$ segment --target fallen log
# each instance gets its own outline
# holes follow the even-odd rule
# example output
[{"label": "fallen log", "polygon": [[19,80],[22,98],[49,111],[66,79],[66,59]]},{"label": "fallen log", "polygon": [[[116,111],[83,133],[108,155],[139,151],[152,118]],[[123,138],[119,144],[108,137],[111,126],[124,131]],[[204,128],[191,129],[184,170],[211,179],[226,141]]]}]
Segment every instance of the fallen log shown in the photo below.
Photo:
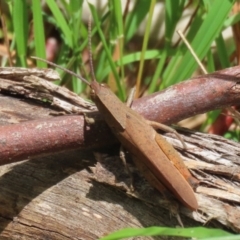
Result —
[{"label": "fallen log", "polygon": [[[197,212],[192,212],[181,206],[173,199],[164,197],[149,186],[147,182],[141,177],[130,160],[129,164],[134,174],[134,193],[129,190],[130,180],[118,156],[118,151],[107,150],[107,147],[118,149],[116,141],[94,107],[66,89],[55,86],[49,82],[36,76],[24,76],[20,78],[8,78],[0,76],[1,101],[0,112],[0,165],[0,187],[1,191],[0,200],[0,226],[1,236],[9,238],[22,236],[26,239],[30,239],[34,236],[45,237],[51,236],[51,239],[65,239],[69,238],[96,239],[103,235],[124,227],[140,227],[156,225],[173,226],[179,225],[179,215],[184,226],[197,226],[208,223],[226,227],[235,232],[240,232],[239,217],[239,200],[240,195],[239,184],[239,144],[214,135],[192,132],[185,129],[180,131],[187,145],[187,150],[181,149],[181,144],[170,134],[164,135],[181,153],[187,165],[201,182],[195,192],[200,206]],[[222,107],[235,106],[240,97],[238,80],[235,76],[240,72],[239,67],[227,69],[214,75],[207,75],[177,85],[160,93],[135,101],[134,108],[148,118],[170,124],[187,116]],[[97,120],[96,125],[86,127],[81,112],[86,112]],[[178,217],[170,219],[170,213]],[[203,91],[199,92],[199,82]]]}]

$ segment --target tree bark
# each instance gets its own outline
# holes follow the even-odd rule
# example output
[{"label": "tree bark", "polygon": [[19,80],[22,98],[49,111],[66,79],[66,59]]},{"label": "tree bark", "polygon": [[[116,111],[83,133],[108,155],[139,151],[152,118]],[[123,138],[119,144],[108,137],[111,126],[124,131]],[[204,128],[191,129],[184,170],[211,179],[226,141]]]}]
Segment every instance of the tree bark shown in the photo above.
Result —
[{"label": "tree bark", "polygon": [[[157,203],[142,199],[138,196],[133,197],[126,193],[130,179],[123,165],[118,156],[118,145],[112,149],[97,154],[97,158],[103,156],[103,164],[97,163],[92,151],[75,150],[33,158],[28,161],[23,161],[4,165],[0,167],[0,238],[11,239],[95,239],[117,230],[127,227],[139,228],[156,225],[161,226],[179,226],[177,219],[171,216],[166,202],[164,209]],[[1,125],[8,127],[10,122],[15,124],[19,121],[24,121],[35,118],[44,120],[49,117],[49,113],[54,111],[21,99],[5,96],[0,96],[1,106],[6,109],[1,116]],[[148,193],[147,198],[154,198],[162,201],[161,195],[151,188],[143,179],[138,177],[135,183],[143,185]],[[185,226],[193,226],[200,224],[181,214],[181,219]],[[21,109],[21,117],[16,111]],[[104,181],[109,177],[110,182]],[[30,116],[33,109],[34,115]],[[117,168],[117,175],[114,174]]]},{"label": "tree bark", "polygon": [[[1,148],[5,146],[13,139],[8,148],[13,154],[6,154],[7,150],[1,153],[1,160],[4,165],[0,167],[0,237],[7,239],[46,239],[96,239],[106,234],[125,227],[144,227],[156,225],[173,227],[180,224],[179,215],[184,226],[199,226],[207,222],[212,226],[224,226],[235,232],[240,232],[239,217],[239,203],[240,199],[239,180],[240,173],[238,157],[240,153],[239,144],[217,136],[191,132],[187,130],[180,130],[187,146],[187,150],[183,150],[180,143],[170,134],[165,134],[167,140],[171,142],[182,154],[186,164],[201,182],[196,191],[199,208],[197,212],[192,212],[180,205],[172,197],[166,198],[154,190],[139,174],[130,160],[128,164],[133,171],[135,192],[129,190],[130,179],[118,156],[118,145],[107,128],[101,129],[102,133],[98,132],[100,128],[91,126],[84,131],[84,122],[82,116],[75,115],[56,117],[52,116],[62,114],[53,106],[27,99],[26,95],[33,97],[24,87],[20,89],[19,85],[3,88],[8,83],[0,79],[0,86],[4,94],[0,95],[1,109],[0,116]],[[215,107],[234,105],[239,97],[237,80],[234,76],[232,80],[220,79],[222,82],[212,94],[205,95],[210,97],[214,94]],[[176,108],[175,103],[186,109],[196,106],[192,98],[189,104],[178,102],[186,93],[186,86],[197,86],[195,82],[200,78],[187,85],[178,85],[165,92],[173,91],[177,94],[163,95],[157,98],[165,99],[161,106],[162,112],[168,112],[171,95],[173,102],[171,108]],[[156,98],[157,94],[153,98],[147,97],[146,104],[153,104],[146,112],[142,99],[135,102],[134,108],[139,111],[145,112],[145,117],[149,116],[149,109],[155,113]],[[8,96],[10,88],[12,94],[16,88],[25,93],[20,96]],[[210,108],[205,102],[206,97],[202,96],[200,111]],[[96,125],[105,126],[98,114],[94,113],[97,118]],[[171,118],[169,114],[163,122],[170,123],[180,117]],[[159,120],[160,114],[156,114],[150,120]],[[33,132],[34,127],[41,125],[39,132]],[[93,106],[87,105],[88,112],[94,110]],[[202,80],[204,89],[208,90],[206,82]],[[97,147],[102,150],[95,152],[91,150]],[[52,105],[57,104],[52,95]],[[231,99],[227,98],[228,93],[233,95]],[[30,161],[15,162],[25,159],[30,159]],[[217,81],[214,77],[208,81]],[[75,105],[75,114],[79,111]],[[35,97],[40,97],[35,90]],[[220,96],[228,102],[221,101]],[[170,219],[170,213],[175,216]],[[112,148],[107,150],[106,145]],[[185,113],[181,116],[191,115]]]}]

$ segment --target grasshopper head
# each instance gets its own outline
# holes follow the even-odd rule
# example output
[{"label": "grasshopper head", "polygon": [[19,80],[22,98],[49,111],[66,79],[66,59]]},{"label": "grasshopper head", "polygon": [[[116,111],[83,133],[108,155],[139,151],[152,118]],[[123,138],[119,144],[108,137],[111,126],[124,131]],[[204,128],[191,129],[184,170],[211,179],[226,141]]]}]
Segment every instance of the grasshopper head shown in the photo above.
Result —
[{"label": "grasshopper head", "polygon": [[110,93],[111,91],[108,85],[107,84],[99,83],[95,80],[94,80],[90,83],[90,87],[91,89],[90,94],[91,98],[95,103],[99,101],[99,97],[100,98],[102,97],[100,96],[109,95],[109,91]]},{"label": "grasshopper head", "polygon": [[91,99],[95,102],[97,100],[97,96],[100,91],[101,87],[101,84],[100,84],[95,80],[90,83],[91,92],[90,90]]}]

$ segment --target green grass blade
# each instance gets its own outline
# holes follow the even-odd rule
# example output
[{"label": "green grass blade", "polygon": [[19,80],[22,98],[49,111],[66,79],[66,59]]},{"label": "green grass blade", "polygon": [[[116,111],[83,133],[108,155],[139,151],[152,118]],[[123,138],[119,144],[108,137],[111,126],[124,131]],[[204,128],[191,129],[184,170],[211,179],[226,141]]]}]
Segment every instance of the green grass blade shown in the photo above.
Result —
[{"label": "green grass blade", "polygon": [[215,71],[215,67],[213,55],[211,50],[210,48],[207,54],[207,60],[208,58],[207,65],[207,72],[214,72]]},{"label": "green grass blade", "polygon": [[119,98],[122,100],[125,100],[125,94],[122,87],[118,73],[117,73],[115,65],[111,55],[110,49],[107,44],[104,34],[100,26],[100,21],[99,21],[95,7],[91,4],[89,2],[89,6],[91,10],[93,19],[94,19],[94,24],[95,22],[100,38],[107,56],[108,61],[111,68],[113,74],[115,78],[118,89]]},{"label": "green grass blade", "polygon": [[208,229],[203,227],[183,228],[179,228],[157,227],[148,227],[150,228],[138,229],[128,228],[121,230],[118,231],[100,239],[101,240],[114,240],[127,238],[131,237],[142,236],[169,236],[188,237],[194,237],[199,239],[209,237],[234,237],[234,235],[222,230],[218,229]]},{"label": "green grass blade", "polygon": [[73,40],[74,46],[78,46],[79,45],[79,41],[81,36],[80,35],[80,29],[82,22],[82,10],[83,0],[77,0],[79,1],[74,0],[70,0],[69,4],[70,6],[71,13],[70,14],[71,20],[70,18],[72,32],[74,33],[73,36]]},{"label": "green grass blade", "polygon": [[50,0],[46,0],[46,2],[48,5],[48,6],[52,12],[55,18],[59,28],[61,29],[64,35],[64,41],[65,39],[67,46],[68,44],[70,48],[73,48],[73,39],[72,35],[73,33],[69,27],[63,15],[58,6],[56,1]]},{"label": "green grass blade", "polygon": [[186,2],[185,0],[180,0],[174,1],[168,0],[166,1],[165,12],[165,43],[168,47],[171,42],[172,37],[176,27],[176,25],[181,17],[183,12],[184,6]]},{"label": "green grass blade", "polygon": [[[209,7],[209,11],[206,16],[200,27],[198,28],[192,41],[190,41],[190,44],[196,53],[200,60],[205,57],[211,45],[214,40],[219,34],[222,28],[223,28],[224,22],[231,9],[234,2],[233,0],[220,1],[214,0],[216,1],[211,1],[211,7]],[[186,53],[175,68],[176,70],[174,74],[168,79],[164,84],[165,87],[170,85],[174,83],[180,82],[182,80],[189,78],[197,67],[197,63],[196,63],[191,55],[191,53],[187,51]],[[221,12],[221,14],[218,13]]]},{"label": "green grass blade", "polygon": [[185,1],[180,0],[176,1],[172,1],[170,0],[166,1],[165,14],[165,39],[164,37],[165,42],[162,56],[157,66],[148,90],[149,93],[153,93],[156,89],[157,82],[160,76],[162,75],[166,61],[169,56],[169,52],[171,48],[171,42],[176,26],[176,25],[180,18],[181,17],[184,6]]},{"label": "green grass blade", "polygon": [[120,0],[114,0],[116,1],[111,1],[108,3],[112,5],[113,12],[112,16],[113,14],[114,21],[111,21],[111,32],[114,32],[114,29],[116,29],[116,31],[115,35],[113,39],[113,42],[117,42],[115,43],[118,44],[119,48],[119,57],[120,63],[121,79],[124,79],[125,74],[124,73],[124,68],[122,60],[123,56],[124,38],[123,18],[122,9],[121,4],[122,4]]},{"label": "green grass blade", "polygon": [[239,22],[240,20],[240,13],[233,15],[226,19],[224,25],[225,28],[230,27],[235,24]]},{"label": "green grass blade", "polygon": [[[142,53],[143,52],[134,52],[136,53],[129,54],[124,56],[122,60],[122,64],[125,65],[140,61]],[[145,60],[157,59],[161,58],[161,60],[164,56],[162,55],[166,52],[163,50],[149,50],[145,52],[144,57]],[[111,69],[109,66],[104,68],[100,68],[104,70],[101,70],[101,78],[97,79],[101,81],[110,73]],[[172,56],[176,55],[176,50],[174,49],[170,49],[168,52],[168,56]],[[120,66],[120,62],[118,61],[115,62],[115,63],[117,67]]]},{"label": "green grass blade", "polygon": [[[41,4],[40,0],[36,0],[32,1],[33,22],[34,36],[35,48],[35,52],[36,56],[37,56],[44,59],[46,58],[45,39],[45,36],[43,24],[42,11]],[[37,61],[37,66],[41,68],[47,67],[47,65],[46,63],[41,61]]]},{"label": "green grass blade", "polygon": [[155,0],[152,0],[150,6],[148,18],[145,32],[144,36],[142,49],[141,53],[141,57],[139,67],[138,76],[137,74],[136,91],[136,97],[138,97],[140,92],[140,88],[143,71],[145,59],[145,53],[147,48],[148,42],[150,35],[150,31],[154,9],[156,2]]},{"label": "green grass blade", "polygon": [[159,61],[154,74],[149,86],[148,91],[148,93],[152,93],[155,92],[156,87],[158,79],[162,72],[165,65],[165,64],[167,57],[169,57],[168,53],[168,49],[166,47],[163,51],[163,53],[160,60]]},{"label": "green grass blade", "polygon": [[[59,0],[58,6],[60,6],[61,3],[61,8],[65,10],[63,11],[65,11],[67,16],[69,16],[70,19],[70,17],[72,12],[70,8],[71,8],[71,2],[69,1],[63,0]],[[77,2],[82,1],[80,0],[78,1],[74,1]]]},{"label": "green grass blade", "polygon": [[216,39],[217,51],[221,65],[222,68],[226,68],[230,67],[230,63],[229,58],[227,51],[227,50],[222,34],[220,34]]},{"label": "green grass blade", "polygon": [[[82,20],[81,22],[82,16],[82,7],[83,1],[70,0],[69,2],[70,8],[69,6],[70,16],[70,22],[69,27],[70,25],[71,30],[74,34],[72,35],[73,39],[73,45],[77,48],[79,45],[81,37],[81,31],[80,31]],[[79,93],[82,91],[83,87],[83,85],[81,81],[74,77],[72,77],[72,88],[74,92]],[[76,55],[76,61],[74,62],[73,69],[76,72],[79,68],[78,64],[79,64],[77,60],[79,60],[78,53],[77,49],[73,49],[73,53],[77,54]],[[86,33],[86,38],[87,36],[87,31]]]},{"label": "green grass blade", "polygon": [[143,0],[139,1],[136,1],[134,7],[132,11],[127,17],[125,27],[125,39],[127,43],[133,36],[136,32],[139,27],[140,24],[144,19],[148,13],[148,12],[150,5],[151,2],[148,0]]},{"label": "green grass blade", "polygon": [[28,14],[27,11],[27,4],[26,0],[14,0],[13,5],[13,10],[12,14],[14,30],[16,42],[17,52],[17,65],[19,65],[23,67],[27,67],[27,60],[26,62],[27,55],[27,51],[28,31],[28,24],[29,26],[27,19]]},{"label": "green grass blade", "polygon": [[[172,82],[171,80],[176,71],[181,71],[178,67],[179,63],[182,61],[183,55],[185,55],[188,50],[184,43],[182,45],[177,47],[176,50],[176,54],[171,59],[168,63],[162,75],[162,84],[161,84],[159,89],[163,89],[163,88],[173,84],[173,80]],[[195,35],[197,30],[202,23],[203,14],[202,13],[200,10],[198,10],[196,15],[191,24],[191,26],[189,30],[188,31],[188,41],[191,42]],[[199,9],[199,6],[197,6],[197,9]]]}]

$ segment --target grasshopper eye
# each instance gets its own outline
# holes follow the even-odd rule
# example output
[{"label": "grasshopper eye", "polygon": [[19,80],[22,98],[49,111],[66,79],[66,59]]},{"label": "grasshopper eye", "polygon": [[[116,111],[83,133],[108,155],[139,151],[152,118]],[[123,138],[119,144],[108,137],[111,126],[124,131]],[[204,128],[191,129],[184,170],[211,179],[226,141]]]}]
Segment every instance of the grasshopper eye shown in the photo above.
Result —
[{"label": "grasshopper eye", "polygon": [[101,83],[100,86],[106,88],[110,89],[110,88],[107,84]]}]

